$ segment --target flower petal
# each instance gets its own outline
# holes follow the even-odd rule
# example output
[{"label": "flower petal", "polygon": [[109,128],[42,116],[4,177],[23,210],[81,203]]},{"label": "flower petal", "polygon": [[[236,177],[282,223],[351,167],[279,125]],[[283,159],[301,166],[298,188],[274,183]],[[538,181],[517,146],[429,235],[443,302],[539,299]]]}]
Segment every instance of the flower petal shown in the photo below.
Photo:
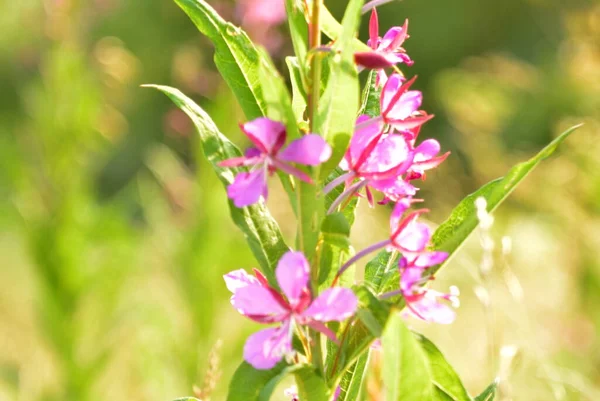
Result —
[{"label": "flower petal", "polygon": [[226,285],[229,290],[234,293],[239,289],[245,287],[249,285],[260,285],[259,280],[255,277],[249,274],[243,269],[239,269],[231,272],[223,276]]},{"label": "flower petal", "polygon": [[407,91],[406,93],[402,94],[398,100],[393,105],[390,109],[386,111],[386,118],[397,120],[403,120],[411,116],[415,112],[419,109],[422,103],[422,93],[419,91]]},{"label": "flower petal", "polygon": [[288,314],[288,310],[276,299],[271,290],[259,284],[255,285],[248,285],[237,289],[231,299],[232,305],[243,315],[251,318],[255,318],[262,322],[271,322],[280,321]]},{"label": "flower petal", "polygon": [[235,206],[241,208],[258,202],[262,196],[266,200],[268,193],[268,189],[266,183],[266,177],[263,169],[260,168],[250,173],[244,172],[240,173],[235,177],[234,182],[227,187],[227,193],[229,198],[233,200]]},{"label": "flower petal", "polygon": [[279,153],[278,159],[289,162],[293,162],[301,164],[315,166],[328,160],[332,153],[331,147],[323,138],[316,134],[309,134],[291,142],[284,150]]},{"label": "flower petal", "polygon": [[297,252],[289,251],[283,255],[279,261],[275,272],[277,280],[281,289],[288,299],[293,308],[299,301],[303,292],[307,291],[307,286],[309,279],[309,264],[302,252]]},{"label": "flower petal", "polygon": [[373,119],[367,115],[360,115],[356,122],[356,128],[351,140],[346,156],[348,162],[352,168],[366,159],[379,137],[382,133],[383,127],[383,121],[380,119]]},{"label": "flower petal", "polygon": [[326,290],[321,293],[302,314],[302,317],[324,322],[333,321],[341,321],[347,319],[355,313],[358,305],[358,301],[354,293],[349,288],[335,287]]},{"label": "flower petal", "polygon": [[359,168],[359,173],[364,176],[368,176],[377,179],[382,179],[396,177],[405,173],[412,163],[412,154],[404,137],[400,135],[384,135],[371,152],[366,160]]},{"label": "flower petal", "polygon": [[286,354],[292,351],[290,325],[289,321],[285,321],[283,325],[277,328],[270,328],[259,331],[250,336],[247,340],[244,347],[244,360],[257,369],[265,370],[273,368],[282,358]]},{"label": "flower petal", "polygon": [[257,147],[260,150],[264,153],[273,154],[277,152],[285,142],[286,136],[285,126],[281,123],[264,117],[259,117],[240,126],[241,130],[246,134]]},{"label": "flower petal", "polygon": [[408,310],[412,312],[415,316],[425,321],[441,324],[450,324],[455,320],[456,314],[454,310],[449,306],[438,301],[436,298],[425,295],[417,301],[409,303],[409,307]]}]

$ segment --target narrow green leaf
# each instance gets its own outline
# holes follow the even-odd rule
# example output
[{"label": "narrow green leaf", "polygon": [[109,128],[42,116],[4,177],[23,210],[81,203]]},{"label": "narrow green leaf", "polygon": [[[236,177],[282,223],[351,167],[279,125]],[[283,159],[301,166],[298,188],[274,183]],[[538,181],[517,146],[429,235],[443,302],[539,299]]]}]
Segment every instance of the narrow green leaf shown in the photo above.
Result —
[{"label": "narrow green leaf", "polygon": [[489,213],[495,210],[539,163],[553,154],[556,149],[570,134],[580,126],[574,126],[559,136],[528,161],[515,165],[504,177],[491,181],[473,193],[464,198],[452,212],[449,218],[437,228],[432,239],[432,249],[448,252],[451,256],[442,264],[433,268],[432,274],[444,267],[470,234],[474,231],[478,224],[475,202],[477,198],[482,197],[486,199]]},{"label": "narrow green leaf", "polygon": [[267,115],[267,105],[262,93],[259,71],[261,55],[244,31],[234,25],[223,20],[213,8],[205,0],[174,0],[178,5],[191,19],[200,31],[212,41],[215,47],[215,63],[228,85],[234,93],[248,120]]},{"label": "narrow green leaf", "polygon": [[433,382],[439,391],[443,393],[446,397],[440,397],[440,401],[447,399],[454,401],[472,401],[458,375],[445,358],[438,348],[432,342],[422,335],[414,333],[427,357],[431,372]]},{"label": "narrow green leaf", "polygon": [[318,114],[315,120],[315,131],[320,134],[329,142],[333,149],[333,153],[330,159],[322,166],[320,177],[324,179],[339,163],[345,152],[354,128],[355,120],[348,117],[357,115],[359,104],[359,84],[357,71],[353,58],[352,40],[356,35],[360,21],[360,10],[365,0],[349,0],[343,20],[341,33],[334,45],[334,55],[327,58],[331,70],[327,86],[320,101]]},{"label": "narrow green leaf", "polygon": [[383,355],[383,366],[382,371],[386,397],[386,401],[421,401],[434,399],[435,390],[432,380],[432,374],[425,353],[414,335],[404,324],[399,314],[393,314],[390,319],[385,329],[382,340],[382,344],[385,351]]},{"label": "narrow green leaf", "polygon": [[497,388],[497,381],[495,381],[489,385],[482,393],[474,398],[474,401],[493,401],[495,397]]},{"label": "narrow green leaf", "polygon": [[[343,213],[334,213],[325,217],[322,224],[319,239],[318,251],[319,263],[319,289],[323,290],[331,286],[339,267],[352,255],[353,251],[350,240],[350,225]],[[354,280],[354,273],[353,269],[349,269],[339,278],[339,284],[344,285],[351,285]]]},{"label": "narrow green leaf", "polygon": [[321,376],[317,374],[314,367],[306,365],[294,372],[298,389],[299,398],[300,400],[315,401],[328,401],[331,393],[326,383]]},{"label": "narrow green leaf", "polygon": [[267,116],[274,120],[283,122],[286,126],[287,135],[287,139],[291,140],[299,137],[300,135],[295,114],[292,107],[292,101],[285,82],[273,64],[269,56],[262,48],[260,52],[262,55],[259,70],[259,75],[262,86],[262,91],[267,110]]},{"label": "narrow green leaf", "polygon": [[[516,165],[510,170],[506,176],[493,180],[462,200],[452,212],[448,219],[438,227],[432,238],[432,249],[448,252],[450,256],[443,264],[431,268],[432,275],[446,265],[462,244],[478,225],[475,206],[475,200],[479,197],[485,197],[490,212],[496,209],[537,165],[543,160],[551,156],[558,146],[579,126],[575,126],[566,131],[545,147],[537,154],[527,161]],[[386,255],[381,253],[366,265],[372,264],[372,268],[380,268],[387,265],[390,254]],[[381,274],[382,270],[372,270],[377,271]]]},{"label": "narrow green leaf", "polygon": [[302,80],[299,63],[297,57],[286,57],[286,63],[288,67],[292,89],[292,108],[297,122],[303,122],[307,104],[307,95]]},{"label": "narrow green leaf", "polygon": [[381,336],[390,314],[390,306],[386,303],[379,300],[364,286],[355,286],[353,289],[359,301],[359,307],[357,313],[357,319],[353,322],[344,327],[342,331],[337,333],[340,340],[340,346],[331,345],[328,351],[327,364],[327,377],[332,380],[339,378],[367,349],[377,337]]},{"label": "narrow green leaf", "polygon": [[[280,258],[289,248],[284,241],[278,225],[264,204],[258,204],[243,208],[237,208],[229,201],[230,214],[236,225],[242,230],[253,253],[261,267],[270,280],[274,283],[274,270]],[[232,183],[236,173],[242,169],[220,168],[217,163],[224,159],[242,156],[240,150],[225,137],[206,113],[190,99],[176,89],[164,86],[152,85],[146,85],[159,90],[165,94],[181,109],[191,118],[198,131],[204,153],[221,181],[226,186]]]},{"label": "narrow green leaf", "polygon": [[376,117],[380,115],[380,103],[381,89],[377,85],[377,78],[378,70],[372,70],[369,74],[363,90],[361,105],[360,109],[359,114],[365,114],[371,117]]},{"label": "narrow green leaf", "polygon": [[[324,6],[321,12],[321,29],[323,33],[333,41],[337,40],[342,34],[342,26]],[[352,39],[352,47],[354,51],[370,51],[371,49],[364,43],[357,39]],[[313,1],[309,1],[309,5],[310,3]]]},{"label": "narrow green leaf", "polygon": [[370,352],[368,351],[361,355],[355,363],[345,372],[340,381],[340,394],[337,401],[353,401],[360,400],[363,390],[365,382],[364,382],[369,363]]},{"label": "narrow green leaf", "polygon": [[285,364],[281,363],[272,369],[268,370],[257,370],[244,361],[238,368],[231,379],[228,392],[227,401],[268,401],[277,384],[287,373]]},{"label": "narrow green leaf", "polygon": [[299,62],[299,69],[302,76],[306,78],[306,58],[308,46],[308,24],[302,9],[303,5],[302,1],[296,0],[285,0],[285,4],[288,17],[288,23],[290,31],[290,35],[294,49],[294,52]]}]

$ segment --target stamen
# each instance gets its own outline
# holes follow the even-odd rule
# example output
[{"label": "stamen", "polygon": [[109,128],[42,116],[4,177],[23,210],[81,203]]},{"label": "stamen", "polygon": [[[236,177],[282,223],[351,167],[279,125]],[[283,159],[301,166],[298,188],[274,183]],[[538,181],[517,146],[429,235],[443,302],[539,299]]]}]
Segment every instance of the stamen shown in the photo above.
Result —
[{"label": "stamen", "polygon": [[367,186],[368,181],[364,180],[356,183],[347,188],[344,192],[341,193],[331,205],[326,214],[332,214],[342,202],[348,197],[353,195],[362,189],[366,184]]}]

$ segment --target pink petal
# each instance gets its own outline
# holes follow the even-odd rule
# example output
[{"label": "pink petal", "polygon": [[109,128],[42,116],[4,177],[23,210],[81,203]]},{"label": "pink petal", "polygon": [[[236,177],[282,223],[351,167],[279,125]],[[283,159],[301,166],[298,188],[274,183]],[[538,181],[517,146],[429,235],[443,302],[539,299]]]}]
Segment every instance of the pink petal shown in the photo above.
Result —
[{"label": "pink petal", "polygon": [[273,159],[272,162],[274,167],[286,173],[294,176],[308,183],[312,184],[312,179],[308,174],[301,170],[291,165],[277,159]]},{"label": "pink petal", "polygon": [[258,284],[256,285],[249,285],[237,289],[231,299],[232,305],[243,315],[251,318],[255,317],[262,322],[273,322],[281,320],[288,315],[288,311],[275,297],[269,289]]},{"label": "pink petal", "polygon": [[329,144],[321,137],[315,134],[309,134],[291,142],[284,150],[279,153],[278,159],[285,161],[314,166],[324,162],[328,160],[332,154],[332,150]]},{"label": "pink petal", "polygon": [[383,122],[379,119],[373,119],[367,115],[360,115],[356,122],[357,129],[355,131],[351,139],[349,147],[346,155],[349,162],[352,167],[365,160],[376,142],[375,142],[382,133],[383,127]]},{"label": "pink petal", "polygon": [[244,355],[244,360],[257,369],[265,370],[273,368],[282,358],[286,354],[292,351],[290,324],[287,320],[283,325],[277,328],[268,328],[255,333],[248,338],[245,344],[243,353]]},{"label": "pink petal", "polygon": [[410,252],[422,252],[425,248],[431,237],[431,231],[427,225],[421,222],[413,221],[408,225],[394,238],[393,243],[403,250]]},{"label": "pink petal", "polygon": [[383,37],[380,43],[379,48],[381,50],[391,52],[395,51],[398,47],[402,46],[403,43],[407,37],[407,29],[408,20],[406,20],[404,27],[393,27],[389,29]]},{"label": "pink petal", "polygon": [[452,308],[445,304],[441,303],[436,299],[427,295],[425,295],[417,301],[409,303],[409,309],[416,317],[429,322],[441,324],[451,324],[455,319],[456,313]]},{"label": "pink petal", "polygon": [[395,119],[391,117],[388,118],[387,122],[391,125],[397,130],[402,131],[410,130],[419,127],[434,117],[434,115],[430,115],[424,114],[426,115],[415,115],[407,118],[403,120],[399,119]]},{"label": "pink petal", "polygon": [[285,142],[286,136],[285,126],[281,123],[264,117],[259,117],[240,126],[242,130],[263,153],[273,154],[278,152],[278,151]]},{"label": "pink petal", "polygon": [[408,297],[412,294],[415,289],[414,287],[420,285],[418,284],[422,281],[423,269],[415,267],[410,267],[402,270],[400,284],[400,288],[404,296]]},{"label": "pink petal", "polygon": [[377,12],[375,8],[373,8],[371,14],[369,24],[369,38],[371,48],[375,50],[378,46],[379,34],[379,30],[378,17]]},{"label": "pink petal", "polygon": [[440,152],[441,148],[439,142],[434,139],[427,139],[417,146],[414,151],[415,155],[414,157],[414,161],[417,162],[428,160],[436,156]]},{"label": "pink petal", "polygon": [[227,187],[227,193],[229,198],[233,200],[235,206],[239,208],[257,203],[262,197],[266,200],[268,193],[268,189],[266,183],[266,179],[263,168],[260,168],[250,173],[244,172],[240,173],[235,177],[234,182]]},{"label": "pink petal", "polygon": [[352,291],[349,288],[336,287],[325,290],[321,293],[301,315],[303,318],[307,318],[323,322],[334,321],[341,321],[347,319],[355,313],[358,305],[358,300]]},{"label": "pink petal", "polygon": [[389,200],[397,202],[406,197],[415,195],[418,189],[408,182],[402,179],[402,177],[397,177],[399,178],[394,178],[382,180],[369,180],[369,186],[383,193]]},{"label": "pink petal", "polygon": [[231,272],[223,276],[227,287],[233,294],[239,289],[245,287],[249,285],[260,285],[259,280],[255,277],[249,274],[243,269],[239,269]]},{"label": "pink petal", "polygon": [[415,266],[423,268],[427,268],[441,263],[445,261],[448,257],[448,253],[444,252],[436,251],[428,252],[420,254],[417,257],[412,263]]},{"label": "pink petal", "polygon": [[409,209],[411,205],[411,201],[408,199],[403,199],[396,203],[396,204],[391,215],[390,220],[390,230],[393,234],[398,230],[401,223],[403,214]]},{"label": "pink petal", "polygon": [[354,60],[356,64],[365,68],[370,69],[381,69],[390,67],[403,60],[391,54],[388,54],[379,52],[371,51],[367,51],[365,52],[356,52],[354,55]]},{"label": "pink petal", "polygon": [[309,264],[302,252],[297,252],[289,251],[283,255],[279,261],[275,272],[277,280],[281,289],[292,306],[296,306],[302,295],[307,289],[308,282],[310,277]]},{"label": "pink petal", "polygon": [[405,80],[405,78],[398,74],[392,74],[387,80],[383,88],[381,96],[381,110],[386,111],[389,107],[396,94],[401,88]]},{"label": "pink petal", "polygon": [[419,91],[408,91],[400,96],[400,97],[393,105],[390,109],[386,109],[386,114],[384,118],[394,120],[403,120],[411,116],[415,112],[419,109],[422,103],[422,93]]},{"label": "pink petal", "polygon": [[368,176],[377,179],[395,177],[402,174],[407,171],[411,164],[412,160],[412,154],[404,137],[400,135],[386,135],[381,139],[373,149],[363,165],[360,168],[359,173],[364,176]]}]

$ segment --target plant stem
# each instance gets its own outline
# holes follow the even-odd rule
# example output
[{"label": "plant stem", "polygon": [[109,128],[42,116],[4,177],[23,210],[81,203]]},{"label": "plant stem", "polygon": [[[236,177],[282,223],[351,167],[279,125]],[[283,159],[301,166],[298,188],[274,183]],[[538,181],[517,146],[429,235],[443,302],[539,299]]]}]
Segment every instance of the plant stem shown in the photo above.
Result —
[{"label": "plant stem", "polygon": [[[320,94],[321,68],[321,56],[319,52],[316,52],[311,59],[311,86],[308,101],[308,112],[310,131],[315,132],[315,120],[318,113],[318,106]],[[313,0],[312,5],[309,32],[309,46],[311,50],[320,48],[321,44],[321,36],[320,15],[323,0]]]},{"label": "plant stem", "polygon": [[[318,113],[318,106],[320,94],[321,74],[321,54],[317,50],[321,45],[321,35],[320,16],[323,0],[313,0],[310,13],[309,34],[309,50],[315,52],[311,59],[311,70],[310,89],[308,92],[308,115],[310,132],[316,132],[316,120]],[[319,332],[315,330],[310,330],[310,334],[311,360],[320,373],[324,373],[324,369],[321,344],[321,337]],[[318,293],[318,264],[312,264],[311,284],[313,295],[316,297]],[[300,219],[305,219],[301,214]],[[318,170],[316,175],[318,178]]]}]

